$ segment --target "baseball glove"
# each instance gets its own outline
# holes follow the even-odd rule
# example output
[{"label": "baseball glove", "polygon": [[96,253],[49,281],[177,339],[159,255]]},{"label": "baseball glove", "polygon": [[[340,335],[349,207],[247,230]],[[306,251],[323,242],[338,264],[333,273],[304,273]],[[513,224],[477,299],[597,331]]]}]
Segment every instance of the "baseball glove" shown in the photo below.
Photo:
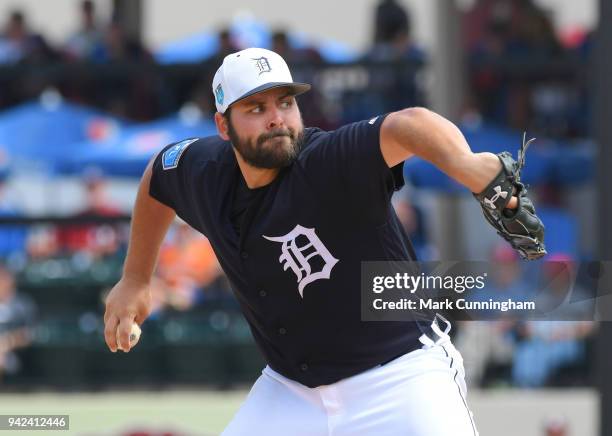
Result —
[{"label": "baseball glove", "polygon": [[[523,259],[532,260],[538,259],[546,254],[544,242],[544,233],[545,227],[537,215],[532,201],[528,198],[526,186],[520,181],[520,173],[525,163],[525,154],[528,147],[534,139],[527,141],[524,134],[523,142],[518,154],[518,162],[515,161],[509,152],[502,152],[497,155],[502,164],[502,168],[499,173],[481,193],[474,195],[480,204],[485,218],[496,229],[497,233],[509,242],[518,252]],[[514,209],[505,209],[514,194],[518,200],[518,207]]]}]

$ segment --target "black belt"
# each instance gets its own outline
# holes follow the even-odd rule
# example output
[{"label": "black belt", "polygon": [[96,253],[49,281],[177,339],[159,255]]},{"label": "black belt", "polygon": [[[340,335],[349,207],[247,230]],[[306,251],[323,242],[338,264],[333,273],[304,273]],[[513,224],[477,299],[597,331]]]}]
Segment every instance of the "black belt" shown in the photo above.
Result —
[{"label": "black belt", "polygon": [[[423,329],[423,334],[433,341],[434,343],[443,338],[437,331],[442,331],[446,336],[450,331],[451,327],[451,323],[446,318],[439,314],[436,314],[432,323]],[[441,324],[444,324],[446,327],[442,328]],[[436,328],[433,328],[435,324]]]},{"label": "black belt", "polygon": [[[422,330],[422,334],[428,337],[432,342],[436,343],[440,339],[445,338],[435,331],[437,330],[448,333],[451,327],[451,323],[444,317],[442,315],[436,314],[433,321],[424,328]],[[379,366],[383,366],[408,353],[415,350],[411,350],[405,353],[405,351],[381,363]],[[443,329],[440,324],[444,324],[445,326]],[[438,327],[436,328],[432,327],[435,325]]]}]

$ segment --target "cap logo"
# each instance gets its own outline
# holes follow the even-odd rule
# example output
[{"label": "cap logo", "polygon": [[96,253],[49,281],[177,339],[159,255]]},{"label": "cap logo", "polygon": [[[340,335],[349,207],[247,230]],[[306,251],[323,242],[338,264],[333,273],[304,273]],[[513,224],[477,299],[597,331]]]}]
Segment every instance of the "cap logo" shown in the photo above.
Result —
[{"label": "cap logo", "polygon": [[224,92],[222,87],[220,83],[216,88],[215,90],[215,94],[216,100],[219,105],[221,105],[223,104],[224,96]]},{"label": "cap logo", "polygon": [[271,67],[267,58],[265,57],[262,57],[258,58],[253,58],[253,60],[257,63],[255,63],[257,70],[258,68],[259,75],[266,72],[270,72],[271,71]]}]

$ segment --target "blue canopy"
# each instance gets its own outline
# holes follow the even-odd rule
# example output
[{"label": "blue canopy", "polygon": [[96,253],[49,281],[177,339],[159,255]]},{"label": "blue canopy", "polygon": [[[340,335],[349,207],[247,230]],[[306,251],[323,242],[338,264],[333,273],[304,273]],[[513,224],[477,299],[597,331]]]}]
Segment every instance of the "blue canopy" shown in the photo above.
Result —
[{"label": "blue canopy", "polygon": [[217,52],[219,47],[219,39],[217,35],[210,32],[199,32],[177,41],[166,44],[159,49],[155,54],[155,58],[159,63],[164,64],[191,63],[196,63],[209,58]]},{"label": "blue canopy", "polygon": [[[207,59],[214,55],[219,49],[219,38],[215,32],[204,31],[189,36],[183,39],[163,45],[155,54],[156,60],[162,64],[185,63],[196,63]],[[358,58],[357,52],[345,44],[330,40],[324,40],[316,39],[304,33],[294,32],[289,32],[288,37],[290,45],[298,50],[309,46],[317,49],[325,61],[333,63],[351,62]],[[230,28],[230,35],[239,47],[254,47],[271,48],[271,32],[267,25],[249,16],[235,18]]]},{"label": "blue canopy", "polygon": [[126,128],[111,140],[99,142],[90,142],[81,144],[79,152],[63,163],[61,169],[64,173],[73,174],[79,174],[88,169],[97,169],[109,176],[140,177],[152,156],[168,144],[189,138],[209,136],[216,134],[216,127],[212,121],[199,119],[187,120],[180,116],[176,115],[167,118]]},{"label": "blue canopy", "polygon": [[89,140],[102,139],[110,137],[118,130],[121,122],[96,110],[64,102],[58,102],[54,104],[42,104],[38,102],[29,102],[0,113],[0,153],[2,164],[10,168],[22,169],[34,166],[41,170],[54,171],[57,163],[73,155],[77,149],[74,145]]}]

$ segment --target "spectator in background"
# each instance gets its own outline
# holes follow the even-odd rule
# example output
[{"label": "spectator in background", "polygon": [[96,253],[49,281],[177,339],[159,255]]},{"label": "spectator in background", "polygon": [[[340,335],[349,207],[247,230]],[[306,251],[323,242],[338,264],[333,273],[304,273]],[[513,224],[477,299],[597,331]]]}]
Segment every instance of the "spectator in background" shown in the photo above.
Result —
[{"label": "spectator in background", "polygon": [[28,260],[30,263],[43,260],[55,256],[59,253],[59,247],[57,233],[56,229],[50,226],[34,226],[29,233],[27,241],[27,249]]},{"label": "spectator in background", "polygon": [[513,3],[516,9],[512,28],[516,31],[510,49],[510,54],[515,50],[519,53],[528,53],[532,56],[539,56],[550,57],[560,54],[562,51],[561,45],[556,35],[552,21],[547,11],[534,4],[533,0],[518,0]]},{"label": "spectator in background", "polygon": [[363,56],[363,61],[378,63],[395,63],[384,67],[375,67],[369,72],[370,88],[366,92],[348,93],[343,104],[348,112],[343,116],[346,122],[365,118],[392,110],[399,110],[405,107],[424,105],[423,93],[419,86],[417,76],[419,67],[425,60],[425,53],[413,41],[411,31],[411,21],[409,13],[395,0],[382,0],[376,8],[374,20],[374,40],[372,46]]},{"label": "spectator in background", "polygon": [[[162,86],[161,77],[154,69],[142,69],[137,74],[119,75],[111,82],[107,82],[108,90],[112,96],[106,105],[106,110],[116,116],[142,121],[154,119],[159,113],[159,90]],[[121,22],[114,19],[105,31],[104,44],[99,58],[100,62],[135,63],[153,63],[155,59],[139,38],[128,35]]]},{"label": "spectator in background", "polygon": [[474,7],[464,16],[465,41],[467,50],[483,54],[511,56],[530,56],[537,54],[548,56],[559,54],[562,49],[548,12],[537,5],[531,0],[482,0],[475,3]]},{"label": "spectator in background", "polygon": [[35,317],[36,309],[33,302],[28,298],[17,293],[15,286],[15,279],[13,274],[4,264],[0,263],[0,380],[4,374],[13,374],[19,371],[20,367],[20,362],[14,351],[27,345],[31,342],[32,334],[32,329]]},{"label": "spectator in background", "polygon": [[104,44],[101,51],[100,60],[107,62],[152,62],[153,58],[151,54],[140,40],[136,38],[127,35],[123,26],[120,22],[113,20],[105,31],[104,40]]},{"label": "spectator in background", "polygon": [[[594,90],[591,81],[587,80],[581,80],[578,84],[578,88],[576,91],[576,104],[573,106],[568,118],[569,126],[569,134],[572,136],[586,136],[594,131],[593,122],[594,119],[592,111],[591,97]],[[581,36],[576,37],[573,41],[574,45],[568,42],[567,47],[572,55],[579,57],[583,65],[590,65],[594,46],[595,34],[593,30],[589,31],[584,30]]]},{"label": "spectator in background", "polygon": [[102,55],[104,42],[104,34],[97,22],[95,12],[95,5],[93,1],[89,0],[85,0],[80,3],[81,26],[68,40],[64,48],[65,52],[69,59],[90,60],[95,60]]},{"label": "spectator in background", "polygon": [[121,213],[117,206],[107,197],[107,190],[108,184],[106,178],[98,169],[92,168],[86,170],[83,177],[86,190],[86,205],[81,214],[87,214],[92,215],[112,217],[121,215]]},{"label": "spectator in background", "polygon": [[559,369],[572,365],[580,364],[587,361],[585,339],[592,335],[594,328],[594,309],[592,296],[575,281],[575,263],[570,255],[558,254],[550,254],[542,266],[543,280],[541,281],[543,290],[536,300],[536,306],[550,319],[543,321],[528,321],[516,328],[520,338],[516,350],[512,372],[513,380],[518,387],[540,387],[548,383]]},{"label": "spectator in background", "polygon": [[[507,101],[508,85],[505,81],[503,72],[495,64],[503,59],[510,43],[511,20],[510,9],[504,3],[495,3],[498,7],[490,9],[489,16],[483,20],[483,33],[480,39],[474,39],[474,45],[471,45],[469,53],[470,73],[469,79],[473,102],[476,111],[485,115],[489,120],[502,121],[507,118]],[[475,20],[473,16],[478,11],[473,11],[464,22],[469,23]],[[482,4],[490,6],[491,2],[485,2]],[[470,29],[475,26],[463,26]]]},{"label": "spectator in background", "polygon": [[429,241],[423,211],[409,199],[415,197],[408,186],[404,186],[401,190],[394,194],[392,199],[392,203],[399,220],[410,239],[416,252],[418,259],[424,261],[436,259],[438,255],[436,248]]},{"label": "spectator in background", "polygon": [[216,110],[215,108],[214,97],[210,92],[209,88],[216,71],[216,66],[222,63],[226,56],[239,50],[239,49],[232,36],[230,29],[225,26],[219,29],[217,37],[218,41],[218,46],[217,50],[210,59],[206,59],[202,65],[208,67],[201,79],[193,88],[191,95],[190,100],[196,104],[202,113],[204,117],[208,116],[212,117]]},{"label": "spectator in background", "polygon": [[207,82],[203,79],[193,86],[192,90],[188,99],[188,103],[193,103],[199,111],[202,119],[209,119],[213,117],[215,112],[214,99],[208,87],[211,79]]},{"label": "spectator in background", "polygon": [[394,39],[397,34],[406,30],[409,26],[409,16],[405,9],[394,0],[381,0],[376,7],[374,31],[374,43],[386,43]]},{"label": "spectator in background", "polygon": [[[498,318],[487,320],[488,315],[497,317],[497,314],[490,314],[479,311],[481,317],[477,320],[460,322],[456,339],[457,348],[461,351],[466,363],[466,380],[469,385],[479,387],[485,384],[487,369],[492,368],[506,369],[511,367],[515,347],[514,330],[515,322]],[[490,257],[491,273],[488,278],[486,287],[478,297],[469,299],[481,301],[491,298],[496,301],[500,301],[509,299],[520,300],[528,291],[517,253],[508,245],[504,241],[503,245],[496,245],[493,249]],[[509,374],[503,374],[499,377],[507,383]]]},{"label": "spectator in background", "polygon": [[56,59],[56,54],[42,36],[31,32],[28,28],[25,16],[22,11],[16,10],[11,12],[0,39],[0,63],[10,64],[23,63],[41,63]]},{"label": "spectator in background", "polygon": [[31,47],[33,35],[30,35],[26,27],[24,14],[20,11],[16,10],[11,12],[6,24],[0,40],[0,63],[4,63],[13,64],[22,61],[27,55]]},{"label": "spectator in background", "polygon": [[239,48],[234,42],[232,38],[230,30],[228,28],[224,28],[219,31],[218,37],[219,41],[219,48],[216,56],[221,63],[226,56],[239,50]]},{"label": "spectator in background", "polygon": [[279,54],[289,62],[289,60],[293,55],[293,49],[290,44],[286,32],[283,30],[276,30],[272,35],[272,50]]},{"label": "spectator in background", "polygon": [[164,284],[166,289],[165,304],[180,310],[187,310],[203,300],[227,297],[231,295],[225,287],[218,281],[223,276],[215,254],[209,241],[184,222],[180,222],[172,228],[171,236],[166,239],[160,251],[157,274]]},{"label": "spectator in background", "polygon": [[413,43],[411,32],[411,18],[407,11],[395,0],[382,0],[376,8],[374,28],[374,41],[372,47],[367,53],[365,58],[374,61],[385,61],[408,60],[424,61],[425,57],[424,52]]},{"label": "spectator in background", "polygon": [[[120,231],[116,225],[110,224],[98,224],[84,223],[60,227],[57,232],[57,239],[61,251],[65,253],[84,252],[95,258],[100,258],[116,255],[120,247]],[[73,217],[76,218],[90,216],[111,218],[121,216],[121,212],[108,198],[106,192],[107,185],[106,180],[98,170],[90,169],[84,174],[85,198],[85,207]]]},{"label": "spectator in background", "polygon": [[469,53],[471,100],[470,104],[488,120],[522,129],[554,130],[553,134],[562,134],[566,124],[563,120],[571,109],[568,91],[554,82],[554,75],[548,74],[546,78],[514,74],[501,66],[508,62],[515,62],[517,71],[521,70],[520,63],[530,63],[550,60],[564,53],[547,10],[538,7],[532,0],[487,0],[476,3],[474,7],[464,18],[463,26],[466,30],[466,43]]},{"label": "spectator in background", "polygon": [[272,35],[272,50],[281,55],[285,59],[288,64],[302,63],[309,64],[317,64],[322,62],[323,60],[321,55],[316,48],[310,46],[302,48],[296,48],[291,45],[286,30],[278,29]]},{"label": "spectator in background", "polygon": [[[323,62],[323,58],[319,52],[315,47],[309,46],[302,48],[296,48],[291,44],[290,39],[285,30],[278,29],[273,32],[271,39],[272,43],[272,50],[280,54],[290,66],[297,63],[299,66],[292,68],[293,76],[294,80],[300,81],[308,83],[314,80],[312,67]],[[316,125],[321,128],[327,128],[332,129],[338,126],[331,123],[329,117],[325,117],[325,111],[320,110],[321,107],[325,107],[326,103],[325,99],[318,90],[311,90],[314,91],[302,95],[300,103],[304,120],[307,124]]]},{"label": "spectator in background", "polygon": [[200,81],[195,85],[191,100],[195,102],[205,116],[209,113],[212,118],[216,110],[215,107],[214,98],[209,89],[213,78],[216,72],[217,65],[221,64],[226,56],[240,50],[235,41],[229,28],[225,26],[218,31],[218,46],[217,50],[210,59],[205,60],[203,64],[207,66],[207,70]]}]

